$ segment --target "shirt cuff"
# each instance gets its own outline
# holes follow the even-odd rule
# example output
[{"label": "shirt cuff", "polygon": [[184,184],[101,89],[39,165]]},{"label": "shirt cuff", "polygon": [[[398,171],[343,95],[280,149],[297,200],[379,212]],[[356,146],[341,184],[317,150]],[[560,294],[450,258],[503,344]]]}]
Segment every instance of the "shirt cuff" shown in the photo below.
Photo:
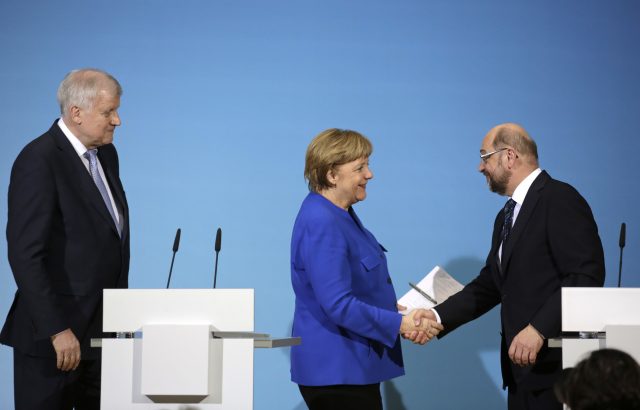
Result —
[{"label": "shirt cuff", "polygon": [[442,322],[440,316],[436,310],[432,308],[431,310],[434,314],[436,318],[438,324],[442,324]]}]

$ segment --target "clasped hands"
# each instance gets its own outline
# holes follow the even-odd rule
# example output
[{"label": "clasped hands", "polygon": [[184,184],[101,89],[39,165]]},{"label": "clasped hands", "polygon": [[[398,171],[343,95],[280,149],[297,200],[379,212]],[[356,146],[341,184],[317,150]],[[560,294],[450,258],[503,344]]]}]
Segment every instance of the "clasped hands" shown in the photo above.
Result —
[{"label": "clasped hands", "polygon": [[[423,345],[439,334],[444,329],[442,325],[438,323],[434,314],[432,311],[423,309],[415,309],[403,317],[400,329],[400,332],[403,337],[412,341],[413,343]],[[407,308],[398,305],[398,310],[404,310]]]}]

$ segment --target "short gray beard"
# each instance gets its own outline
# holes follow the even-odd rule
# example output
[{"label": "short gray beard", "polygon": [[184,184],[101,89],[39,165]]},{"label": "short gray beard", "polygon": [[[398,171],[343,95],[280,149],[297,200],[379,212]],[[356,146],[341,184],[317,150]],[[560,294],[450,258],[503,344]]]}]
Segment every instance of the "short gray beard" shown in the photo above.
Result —
[{"label": "short gray beard", "polygon": [[[508,184],[512,176],[512,172],[508,170],[504,170],[501,176],[495,176],[495,171],[493,175],[489,175],[489,187],[491,191],[496,193],[500,195],[505,195],[507,190]],[[500,163],[498,167],[502,169],[502,165]]]}]

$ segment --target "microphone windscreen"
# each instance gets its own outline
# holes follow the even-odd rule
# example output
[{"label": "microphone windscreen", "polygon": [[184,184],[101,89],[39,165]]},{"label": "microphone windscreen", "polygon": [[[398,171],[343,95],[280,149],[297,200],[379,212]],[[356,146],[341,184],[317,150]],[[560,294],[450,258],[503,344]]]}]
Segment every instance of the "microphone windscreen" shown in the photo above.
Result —
[{"label": "microphone windscreen", "polygon": [[626,223],[622,223],[621,225],[619,243],[619,247],[623,248],[626,244]]},{"label": "microphone windscreen", "polygon": [[177,252],[179,248],[180,237],[181,235],[181,230],[179,227],[176,232],[176,235],[174,241],[173,248],[173,252]]},{"label": "microphone windscreen", "polygon": [[221,228],[218,228],[217,230],[215,244],[215,252],[219,252],[221,249]]}]

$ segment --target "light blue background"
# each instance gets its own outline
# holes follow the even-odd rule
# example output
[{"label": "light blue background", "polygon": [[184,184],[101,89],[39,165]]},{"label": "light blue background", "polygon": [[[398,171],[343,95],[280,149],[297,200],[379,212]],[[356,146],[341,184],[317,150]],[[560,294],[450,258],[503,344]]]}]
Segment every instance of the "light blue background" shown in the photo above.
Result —
[{"label": "light blue background", "polygon": [[[54,92],[68,70],[92,65],[113,73],[125,87],[120,112],[124,124],[115,135],[131,212],[131,288],[159,288],[165,285],[175,228],[182,227],[183,235],[172,282],[175,288],[211,287],[215,228],[223,227],[223,240],[218,281],[220,287],[256,289],[256,329],[277,336],[289,335],[294,301],[289,278],[289,240],[293,221],[307,188],[302,176],[306,146],[314,135],[329,127],[353,128],[370,137],[376,147],[370,162],[375,175],[366,201],[355,206],[364,223],[387,249],[397,294],[405,293],[408,280],[417,280],[439,263],[465,283],[476,275],[486,256],[494,217],[505,200],[487,190],[483,176],[477,173],[480,139],[494,125],[506,121],[521,122],[538,142],[541,164],[553,177],[572,183],[591,203],[605,249],[608,287],[617,283],[619,225],[628,222],[624,286],[640,286],[638,153],[640,121],[640,4],[636,1],[222,1],[116,0],[107,2],[2,0],[0,7],[0,125],[0,226],[6,226],[6,193],[12,161],[24,145],[47,129],[58,115]],[[496,309],[483,318],[424,348],[403,343],[407,375],[383,386],[388,409],[505,407],[499,384],[499,323]],[[304,409],[296,386],[289,381],[288,349],[255,351],[255,409]],[[16,287],[6,259],[6,240],[0,242],[0,321],[8,310]],[[0,409],[12,409],[12,349],[0,347]]]}]

